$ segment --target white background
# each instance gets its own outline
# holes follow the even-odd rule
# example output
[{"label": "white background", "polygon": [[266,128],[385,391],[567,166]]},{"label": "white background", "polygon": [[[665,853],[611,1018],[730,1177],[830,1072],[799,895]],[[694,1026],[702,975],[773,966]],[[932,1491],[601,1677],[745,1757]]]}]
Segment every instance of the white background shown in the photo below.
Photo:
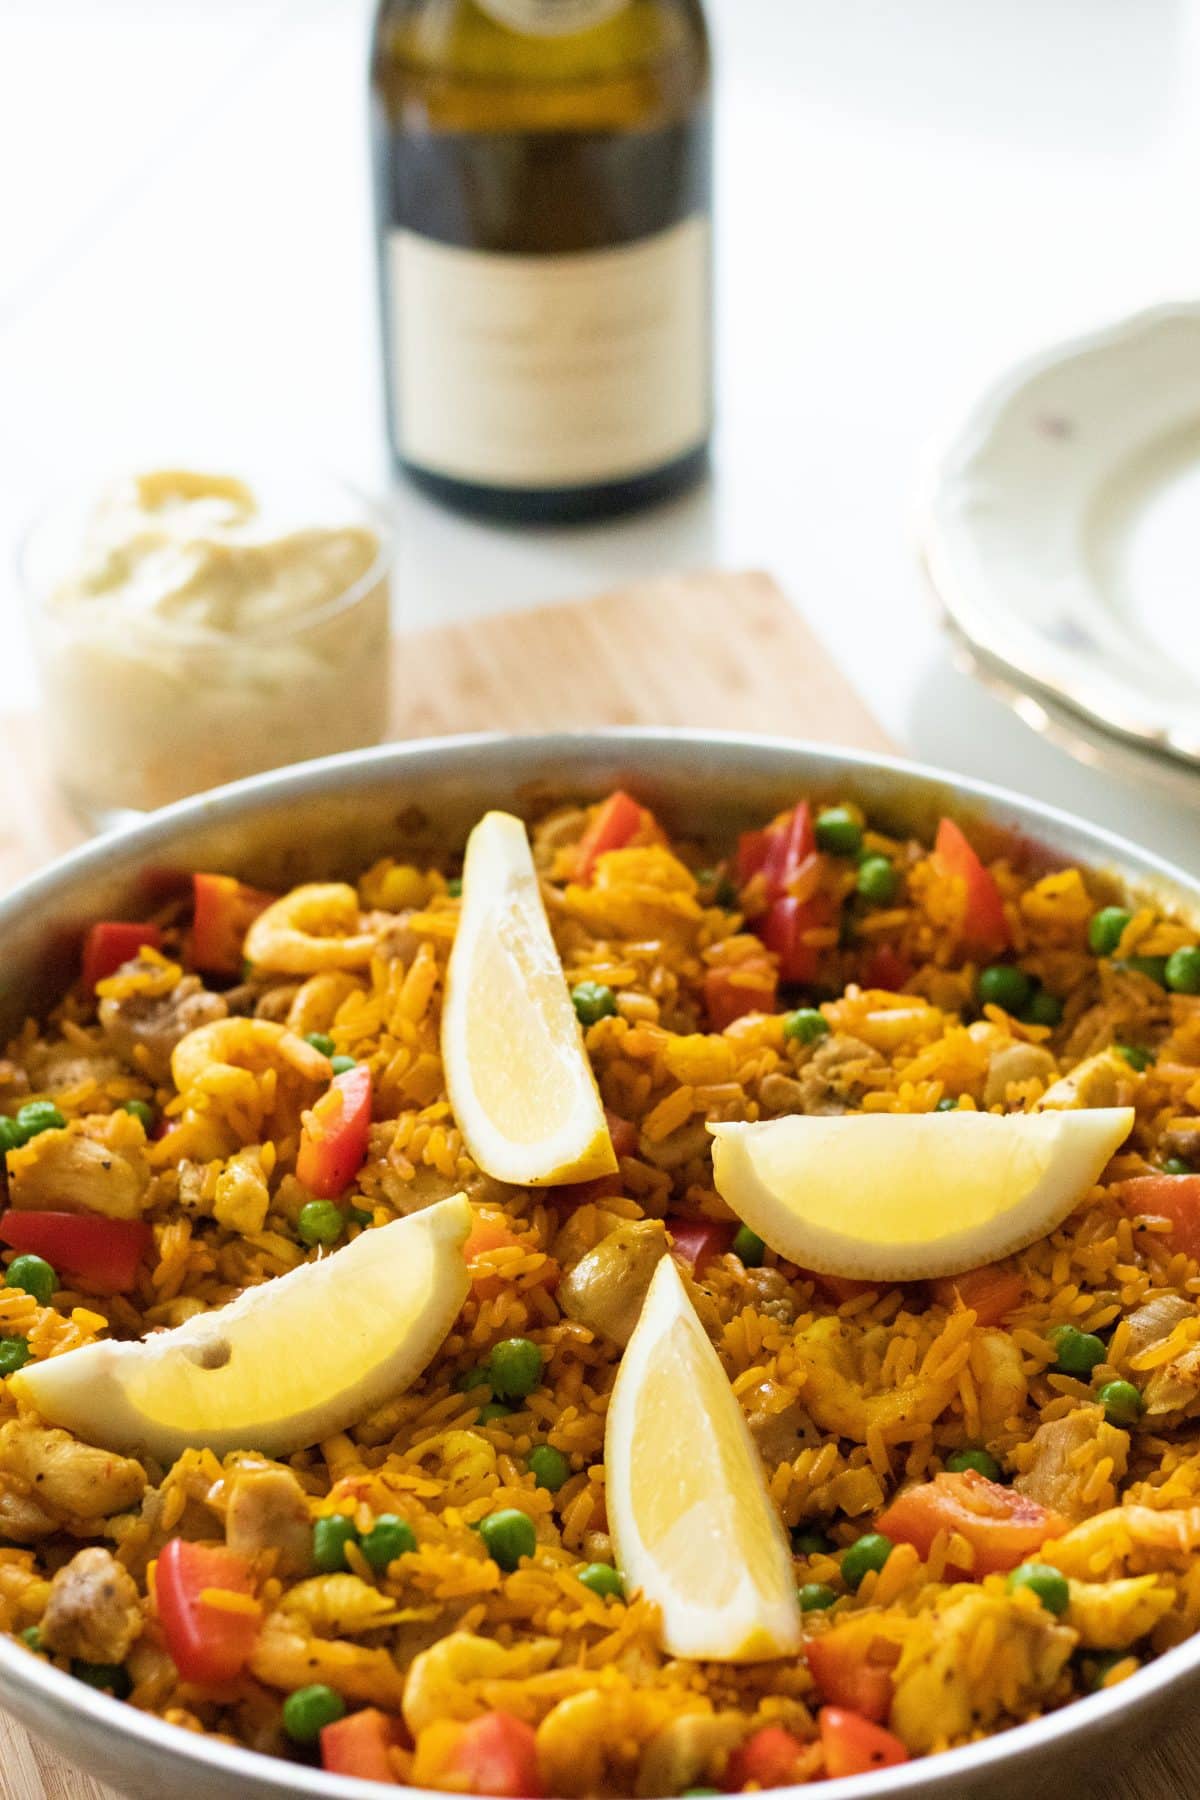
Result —
[{"label": "white background", "polygon": [[[1013,785],[1084,812],[1200,868],[1200,831],[1176,802],[1076,765],[1041,742],[951,665],[913,555],[913,520],[922,462],[983,384],[1035,346],[1150,302],[1200,291],[1200,11],[1187,0],[709,0],[719,63],[719,433],[713,486],[675,507],[605,529],[535,535],[468,524],[401,489],[397,624],[477,613],[593,591],[624,577],[710,563],[770,568],[829,645],[897,741],[916,756]],[[364,143],[367,10],[362,0],[3,0],[0,4],[0,550],[52,484],[70,471],[214,451],[233,469],[264,453],[302,456],[380,488],[386,483]],[[29,703],[32,691],[7,555],[0,707]],[[805,732],[805,683],[797,676],[795,733]]]}]

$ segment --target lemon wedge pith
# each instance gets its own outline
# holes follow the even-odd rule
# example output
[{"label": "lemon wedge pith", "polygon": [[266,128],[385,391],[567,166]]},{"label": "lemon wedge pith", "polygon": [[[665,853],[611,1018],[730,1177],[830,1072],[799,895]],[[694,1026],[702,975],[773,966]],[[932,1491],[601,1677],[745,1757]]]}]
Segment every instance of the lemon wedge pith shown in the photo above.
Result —
[{"label": "lemon wedge pith", "polygon": [[332,1435],[409,1385],[421,1373],[445,1338],[466,1296],[470,1282],[461,1249],[471,1225],[471,1208],[461,1193],[397,1222],[366,1232],[335,1254],[245,1291],[230,1305],[138,1342],[105,1341],[25,1367],[15,1392],[48,1420],[108,1449],[144,1451],[169,1464],[188,1447],[286,1454]]},{"label": "lemon wedge pith", "polygon": [[624,1353],[608,1409],[605,1455],[607,1514],[627,1581],[660,1607],[664,1646],[673,1655],[731,1661],[764,1660],[796,1652],[802,1636],[790,1551],[767,1491],[758,1453],[723,1368],[696,1315],[671,1257],[659,1261],[637,1326]]},{"label": "lemon wedge pith", "polygon": [[774,1250],[804,1267],[839,1276],[894,1281],[952,1275],[1012,1253],[1055,1230],[1094,1183],[1133,1125],[1132,1108],[1113,1108],[1000,1115],[962,1111],[942,1114],[862,1114],[828,1117],[797,1115],[763,1123],[714,1125],[714,1174],[717,1190],[742,1220]]},{"label": "lemon wedge pith", "polygon": [[448,970],[441,1045],[448,1091],[458,1125],[472,1157],[489,1176],[518,1185],[542,1185],[586,1180],[614,1172],[617,1166],[601,1102],[545,911],[525,829],[511,814],[487,813],[470,835],[464,864],[462,912]]}]

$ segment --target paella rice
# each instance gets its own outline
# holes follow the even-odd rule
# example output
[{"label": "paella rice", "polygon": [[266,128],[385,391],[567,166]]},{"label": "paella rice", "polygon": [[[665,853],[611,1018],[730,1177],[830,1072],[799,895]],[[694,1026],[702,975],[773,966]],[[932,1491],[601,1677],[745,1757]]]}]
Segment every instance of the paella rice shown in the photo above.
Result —
[{"label": "paella rice", "polygon": [[[530,827],[544,904],[606,1112],[617,1170],[584,1183],[515,1188],[475,1165],[446,1094],[439,1025],[462,885],[450,869],[380,861],[357,880],[261,894],[224,874],[202,874],[143,925],[104,921],[89,933],[80,980],[46,1018],[29,1021],[0,1062],[0,1144],[6,1153],[0,1356],[0,1625],[35,1655],[178,1726],[383,1782],[509,1796],[666,1795],[806,1783],[938,1752],[1032,1718],[1124,1677],[1200,1628],[1200,958],[1193,926],[1084,869],[1052,867],[1029,844],[974,847],[948,820],[932,845],[878,831],[854,803],[796,808],[719,849],[676,842],[628,795],[557,808]],[[461,1191],[470,1199],[469,1294],[423,1375],[322,1441],[271,1459],[253,1445],[221,1457],[199,1443],[168,1465],[59,1430],[21,1397],[21,1370],[107,1339],[150,1339]],[[1027,1112],[1044,1106],[1132,1106],[1131,1135],[1061,1226],[1005,1261],[937,1280],[885,1285],[797,1268],[739,1224],[714,1186],[709,1124],[812,1114]],[[671,1254],[755,1442],[770,1503],[791,1540],[802,1650],[758,1661],[688,1660],[665,1650],[658,1608],[622,1578],[604,1498],[607,1402],[641,1303],[662,1255]],[[340,1082],[342,1121],[365,1094],[357,1144],[322,1126],[322,1096]],[[313,1360],[347,1322],[337,1313],[314,1320]]]}]

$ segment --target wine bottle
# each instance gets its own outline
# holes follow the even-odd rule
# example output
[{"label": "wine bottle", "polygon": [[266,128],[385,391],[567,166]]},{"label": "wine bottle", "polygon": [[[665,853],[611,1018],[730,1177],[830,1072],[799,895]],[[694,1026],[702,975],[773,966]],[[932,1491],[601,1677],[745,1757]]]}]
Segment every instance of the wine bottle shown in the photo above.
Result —
[{"label": "wine bottle", "polygon": [[711,426],[711,93],[709,45],[700,0],[380,0],[372,50],[372,125],[389,432],[395,459],[422,487],[448,503],[496,518],[549,522],[603,517],[679,492],[705,472]]}]

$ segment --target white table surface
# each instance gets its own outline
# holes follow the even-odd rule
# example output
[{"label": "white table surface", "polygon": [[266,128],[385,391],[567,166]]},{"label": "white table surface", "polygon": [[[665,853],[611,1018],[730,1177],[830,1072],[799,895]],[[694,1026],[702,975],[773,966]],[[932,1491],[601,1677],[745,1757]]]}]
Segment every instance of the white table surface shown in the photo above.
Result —
[{"label": "white table surface", "polygon": [[[912,553],[922,465],[982,384],[1033,347],[1147,303],[1200,291],[1200,8],[1182,0],[708,0],[719,54],[719,429],[714,480],[705,491],[665,510],[604,528],[534,534],[467,523],[401,487],[397,623],[459,617],[593,591],[625,578],[681,566],[765,566],[780,579],[901,745],[920,758],[1012,785],[1082,812],[1200,868],[1200,824],[1150,788],[1086,770],[1038,739],[951,663]],[[232,468],[279,452],[320,462],[378,488],[386,484],[365,156],[365,0],[2,0],[0,33],[0,551],[50,486],[69,471],[214,455]],[[0,580],[11,605],[0,663],[0,707],[30,704],[33,689],[7,557]],[[795,730],[804,735],[805,693],[797,683]]]}]

